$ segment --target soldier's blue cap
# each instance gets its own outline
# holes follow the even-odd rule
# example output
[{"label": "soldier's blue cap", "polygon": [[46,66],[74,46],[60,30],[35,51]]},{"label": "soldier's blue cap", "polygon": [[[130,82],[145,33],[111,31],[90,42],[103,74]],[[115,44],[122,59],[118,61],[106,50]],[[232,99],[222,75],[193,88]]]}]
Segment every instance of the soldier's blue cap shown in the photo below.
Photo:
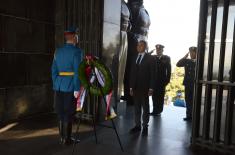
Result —
[{"label": "soldier's blue cap", "polygon": [[76,27],[69,27],[64,31],[64,35],[73,34],[78,33],[79,29]]},{"label": "soldier's blue cap", "polygon": [[191,46],[190,48],[189,46],[189,51],[192,51],[196,52],[197,51],[197,47],[193,46]]},{"label": "soldier's blue cap", "polygon": [[164,46],[160,44],[156,44],[155,47],[158,49],[163,49],[164,47]]}]

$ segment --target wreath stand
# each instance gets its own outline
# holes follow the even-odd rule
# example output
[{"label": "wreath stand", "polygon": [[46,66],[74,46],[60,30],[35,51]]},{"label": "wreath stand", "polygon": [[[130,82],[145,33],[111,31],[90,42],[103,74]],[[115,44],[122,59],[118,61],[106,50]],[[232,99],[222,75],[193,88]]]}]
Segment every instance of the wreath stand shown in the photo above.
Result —
[{"label": "wreath stand", "polygon": [[[108,128],[110,128],[114,129],[116,135],[118,140],[118,142],[122,151],[123,153],[124,151],[119,135],[117,131],[116,126],[114,122],[113,118],[108,119],[111,121],[112,125],[113,126],[109,126],[104,124],[97,124],[96,126],[95,119],[95,118],[97,110],[95,108],[95,113],[91,115],[92,119],[93,130],[95,137],[96,145],[98,142],[96,128],[97,125],[100,126]],[[81,122],[84,112],[83,114],[84,109],[83,108],[87,103],[86,101],[83,106],[80,113],[78,115],[77,120],[78,118],[77,125],[75,133],[75,139],[73,144],[72,155],[73,155],[75,150],[76,142],[78,140],[79,136],[79,129]],[[102,96],[102,98],[104,102],[106,107],[107,107],[107,103],[105,97],[105,96],[101,88],[102,88],[102,87],[99,82],[97,82],[98,84],[98,88],[100,89]],[[88,87],[87,91],[89,91],[88,93],[91,98],[91,95],[90,90]],[[94,73],[94,67],[92,64],[92,70]],[[95,74],[96,79],[97,79],[97,75]]]}]

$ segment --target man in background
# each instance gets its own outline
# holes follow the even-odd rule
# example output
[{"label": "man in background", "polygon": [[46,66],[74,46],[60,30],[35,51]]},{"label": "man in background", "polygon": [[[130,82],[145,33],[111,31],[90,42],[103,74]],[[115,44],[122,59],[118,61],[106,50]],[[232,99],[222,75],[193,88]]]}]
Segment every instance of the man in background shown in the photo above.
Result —
[{"label": "man in background", "polygon": [[160,116],[163,110],[164,102],[165,90],[167,85],[170,81],[171,75],[171,60],[169,56],[165,55],[163,55],[164,47],[163,45],[159,44],[158,44],[155,46],[156,50],[156,55],[153,55],[154,61],[154,74],[155,80],[154,78],[155,83],[154,88],[154,92],[152,97],[153,105],[153,110],[150,114],[150,115],[155,116]]},{"label": "man in background", "polygon": [[[187,121],[191,121],[192,119],[192,108],[193,102],[194,86],[195,74],[196,58],[196,54],[197,48],[193,46],[189,48],[189,52],[181,59],[177,62],[176,66],[179,67],[184,67],[185,71],[184,79],[183,84],[185,87],[185,92],[186,110],[186,117],[182,120]],[[188,59],[188,57],[190,54],[190,59]]]}]

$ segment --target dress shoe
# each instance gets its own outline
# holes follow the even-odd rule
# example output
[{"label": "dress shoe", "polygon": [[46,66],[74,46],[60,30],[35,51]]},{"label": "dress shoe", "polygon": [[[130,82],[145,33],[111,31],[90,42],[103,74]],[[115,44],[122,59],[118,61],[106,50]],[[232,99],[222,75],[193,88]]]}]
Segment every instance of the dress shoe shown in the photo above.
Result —
[{"label": "dress shoe", "polygon": [[191,121],[192,119],[192,117],[186,117],[182,119],[185,121]]},{"label": "dress shoe", "polygon": [[80,142],[80,140],[78,138],[72,137],[71,138],[72,142],[73,140],[73,144],[81,143]]},{"label": "dress shoe", "polygon": [[64,145],[69,145],[73,144],[73,140],[70,138],[66,139],[65,138]]},{"label": "dress shoe", "polygon": [[64,145],[67,145],[76,144],[80,142],[80,140],[76,138],[72,137],[70,138],[69,138],[65,140],[64,141]]},{"label": "dress shoe", "polygon": [[130,129],[129,133],[135,133],[141,131],[141,127],[140,126],[136,126],[134,127],[131,129]]}]

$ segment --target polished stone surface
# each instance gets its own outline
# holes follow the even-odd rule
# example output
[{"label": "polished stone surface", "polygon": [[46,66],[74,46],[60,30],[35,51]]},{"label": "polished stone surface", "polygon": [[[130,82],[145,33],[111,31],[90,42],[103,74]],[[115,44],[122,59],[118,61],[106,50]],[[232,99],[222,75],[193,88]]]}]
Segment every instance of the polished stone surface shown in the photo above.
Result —
[{"label": "polished stone surface", "polygon": [[[151,116],[149,126],[148,136],[142,136],[141,133],[129,134],[129,129],[134,126],[133,113],[133,106],[126,106],[125,103],[120,103],[118,111],[120,115],[115,120],[116,125],[125,151],[123,153],[119,146],[114,130],[102,127],[99,126],[97,130],[98,134],[98,144],[96,144],[93,132],[91,126],[83,123],[80,129],[80,137],[81,143],[77,144],[75,148],[75,154],[84,155],[99,155],[103,154],[116,155],[198,155],[202,153],[196,153],[189,149],[191,129],[191,124],[182,120],[185,115],[185,110],[186,109],[172,106],[166,106],[161,116]],[[1,154],[7,155],[11,155],[15,154],[20,155],[65,155],[72,154],[72,146],[65,146],[59,145],[58,138],[58,133],[56,125],[56,119],[55,115],[49,114],[31,118],[23,121],[17,122],[11,126],[8,126],[10,130],[4,131],[5,128],[0,129],[0,146]],[[104,123],[110,125],[110,121]]]}]

